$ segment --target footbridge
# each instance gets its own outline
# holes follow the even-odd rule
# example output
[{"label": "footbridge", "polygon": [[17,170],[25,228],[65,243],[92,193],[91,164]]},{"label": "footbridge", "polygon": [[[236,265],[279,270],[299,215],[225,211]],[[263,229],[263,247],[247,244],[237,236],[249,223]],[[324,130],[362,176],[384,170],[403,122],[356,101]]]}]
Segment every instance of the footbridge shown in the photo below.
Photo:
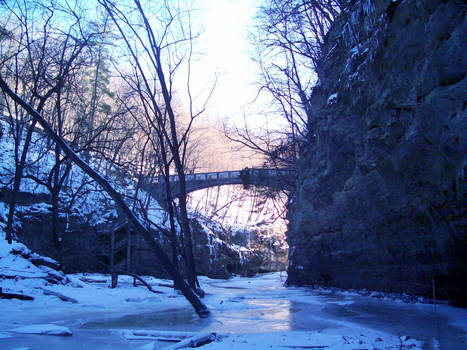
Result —
[{"label": "footbridge", "polygon": [[[295,170],[291,169],[274,169],[252,168],[245,168],[245,169],[233,171],[207,172],[194,173],[185,175],[186,191],[188,193],[203,189],[225,185],[242,184],[246,189],[249,185],[267,187],[283,190],[292,190],[295,182]],[[166,197],[166,183],[164,177],[160,176],[156,181],[149,185],[147,189],[153,196],[159,200],[164,200]],[[179,179],[178,175],[170,175],[169,178],[171,193],[174,198],[180,196]]]}]

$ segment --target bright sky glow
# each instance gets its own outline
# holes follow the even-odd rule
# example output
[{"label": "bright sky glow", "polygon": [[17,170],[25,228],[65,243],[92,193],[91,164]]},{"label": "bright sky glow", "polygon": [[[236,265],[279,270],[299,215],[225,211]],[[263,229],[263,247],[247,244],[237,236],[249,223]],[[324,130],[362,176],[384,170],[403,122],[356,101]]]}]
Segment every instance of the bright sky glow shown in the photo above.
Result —
[{"label": "bright sky glow", "polygon": [[208,88],[213,81],[216,74],[219,74],[218,82],[210,103],[207,114],[214,117],[242,118],[244,107],[254,99],[258,89],[255,83],[258,79],[258,69],[251,59],[253,48],[248,39],[248,31],[253,27],[253,18],[259,1],[247,0],[202,0],[197,4],[202,10],[197,12],[194,21],[203,25],[204,31],[200,40],[201,50],[205,53],[198,62],[193,63],[193,89],[200,91],[203,87]]},{"label": "bright sky glow", "polygon": [[262,226],[266,225],[271,232],[278,235],[282,235],[285,233],[287,222],[285,218],[285,204],[287,200],[285,193],[279,193],[276,199],[268,198],[256,192],[253,186],[248,190],[244,189],[242,185],[228,185],[192,192],[189,196],[189,203],[193,211],[197,211],[207,217],[212,217],[216,221],[239,230],[253,230]]}]

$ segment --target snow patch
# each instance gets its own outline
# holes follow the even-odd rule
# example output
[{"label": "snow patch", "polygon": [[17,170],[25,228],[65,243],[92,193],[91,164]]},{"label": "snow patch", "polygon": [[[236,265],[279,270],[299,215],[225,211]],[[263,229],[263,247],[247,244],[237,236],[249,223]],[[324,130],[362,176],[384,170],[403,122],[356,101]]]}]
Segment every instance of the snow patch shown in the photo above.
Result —
[{"label": "snow patch", "polygon": [[10,330],[10,332],[22,334],[33,334],[43,335],[66,336],[70,336],[73,334],[69,328],[52,324],[37,324],[33,325],[18,327]]},{"label": "snow patch", "polygon": [[338,97],[338,93],[336,92],[332,94],[328,97],[327,101],[327,105],[331,105],[337,102]]}]

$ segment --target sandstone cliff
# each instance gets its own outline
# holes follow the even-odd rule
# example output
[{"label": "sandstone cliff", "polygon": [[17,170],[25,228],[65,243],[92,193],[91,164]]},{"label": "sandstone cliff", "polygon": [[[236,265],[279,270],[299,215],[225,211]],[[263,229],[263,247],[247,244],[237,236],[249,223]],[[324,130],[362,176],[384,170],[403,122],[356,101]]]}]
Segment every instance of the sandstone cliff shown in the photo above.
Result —
[{"label": "sandstone cliff", "polygon": [[415,1],[366,0],[356,2],[351,11],[342,15],[329,31],[322,61],[317,70],[319,81],[312,95],[314,118],[308,144],[300,160],[298,186],[289,206],[288,244],[291,248],[288,284],[325,284],[346,288],[360,288],[430,295],[433,277],[440,296],[461,301],[467,291],[467,240],[466,225],[467,209],[465,175],[467,164],[467,120],[466,116],[467,90],[467,22],[465,1]]}]

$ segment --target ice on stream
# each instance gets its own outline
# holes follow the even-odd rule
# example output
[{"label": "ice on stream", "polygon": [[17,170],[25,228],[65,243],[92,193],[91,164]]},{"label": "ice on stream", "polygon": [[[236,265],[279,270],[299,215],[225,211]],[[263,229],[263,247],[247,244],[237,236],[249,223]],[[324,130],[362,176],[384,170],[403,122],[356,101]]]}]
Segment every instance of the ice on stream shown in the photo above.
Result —
[{"label": "ice on stream", "polygon": [[[285,273],[273,273],[250,278],[235,277],[228,280],[213,280],[201,276],[200,281],[206,293],[204,300],[211,312],[211,316],[200,320],[183,296],[168,287],[169,281],[146,277],[148,284],[164,294],[154,294],[141,285],[134,287],[132,277],[120,276],[118,288],[110,289],[110,276],[98,274],[79,274],[67,275],[66,283],[51,284],[43,278],[44,270],[31,265],[20,255],[10,255],[10,248],[1,242],[0,266],[8,273],[0,281],[3,292],[13,292],[35,297],[32,301],[0,299],[0,349],[159,349],[184,345],[183,341],[211,334],[221,335],[214,342],[204,345],[201,349],[279,349],[308,348],[336,350],[341,349],[467,349],[467,310],[438,304],[435,312],[433,305],[416,303],[411,304],[383,298],[375,298],[352,293],[283,286],[286,277]],[[59,296],[75,299],[76,303],[64,301]],[[45,334],[62,334],[71,336],[59,337]],[[17,274],[14,279],[10,275],[13,271]]]}]

